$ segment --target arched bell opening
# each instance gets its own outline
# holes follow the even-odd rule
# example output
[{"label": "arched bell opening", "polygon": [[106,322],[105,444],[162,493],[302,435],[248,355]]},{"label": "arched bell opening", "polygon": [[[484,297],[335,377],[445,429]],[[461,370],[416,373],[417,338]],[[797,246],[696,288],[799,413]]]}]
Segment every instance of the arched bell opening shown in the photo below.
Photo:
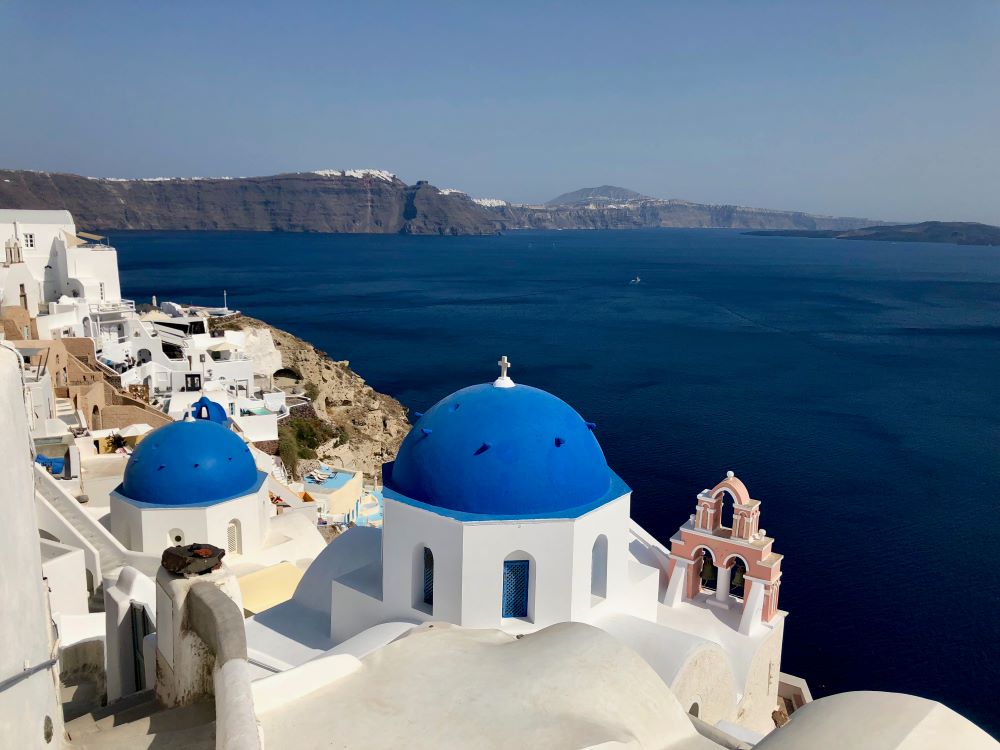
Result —
[{"label": "arched bell opening", "polygon": [[729,594],[741,599],[745,599],[747,569],[747,565],[742,558],[736,557],[731,560],[730,565],[730,571]]},{"label": "arched bell opening", "polygon": [[700,560],[700,586],[703,591],[708,591],[715,592],[717,588],[718,576],[718,569],[711,551],[706,548],[701,551]]}]

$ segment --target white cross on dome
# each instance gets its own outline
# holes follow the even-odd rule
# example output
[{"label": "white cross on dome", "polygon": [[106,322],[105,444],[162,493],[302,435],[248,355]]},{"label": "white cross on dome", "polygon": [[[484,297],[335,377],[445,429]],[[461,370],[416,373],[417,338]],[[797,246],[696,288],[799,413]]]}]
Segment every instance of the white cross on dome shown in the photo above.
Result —
[{"label": "white cross on dome", "polygon": [[514,387],[515,383],[507,374],[508,369],[510,368],[511,364],[506,355],[503,355],[497,363],[500,368],[500,377],[494,381],[494,386],[501,388],[509,388]]}]

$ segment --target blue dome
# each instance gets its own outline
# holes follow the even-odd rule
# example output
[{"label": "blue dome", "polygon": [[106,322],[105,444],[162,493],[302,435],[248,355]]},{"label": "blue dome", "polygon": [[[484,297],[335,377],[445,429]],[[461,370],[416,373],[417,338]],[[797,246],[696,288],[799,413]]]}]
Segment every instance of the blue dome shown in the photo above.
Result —
[{"label": "blue dome", "polygon": [[153,430],[139,443],[127,464],[119,493],[134,501],[163,506],[188,506],[207,505],[247,494],[258,484],[258,472],[249,448],[235,433],[210,420],[197,420],[169,424]]},{"label": "blue dome", "polygon": [[522,385],[504,388],[489,383],[465,388],[440,401],[418,420],[401,445],[396,460],[384,468],[384,484],[388,491],[439,509],[480,516],[516,518],[555,516],[563,517],[585,512],[611,498],[611,489],[628,491],[607,465],[604,454],[590,427],[570,405],[545,391]]}]

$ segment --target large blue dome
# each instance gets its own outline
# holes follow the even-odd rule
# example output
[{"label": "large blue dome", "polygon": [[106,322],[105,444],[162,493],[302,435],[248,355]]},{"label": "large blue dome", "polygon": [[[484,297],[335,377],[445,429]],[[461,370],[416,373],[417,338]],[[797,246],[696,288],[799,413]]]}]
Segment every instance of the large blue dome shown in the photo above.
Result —
[{"label": "large blue dome", "polygon": [[401,445],[395,462],[384,467],[384,481],[387,493],[458,514],[506,518],[563,517],[582,513],[628,490],[611,471],[591,428],[571,406],[549,393],[529,386],[498,387],[490,383],[467,387],[441,400],[419,419]]},{"label": "large blue dome", "polygon": [[119,493],[134,501],[161,506],[194,506],[211,504],[247,494],[259,483],[258,472],[249,448],[234,432],[208,419],[168,424],[152,431],[139,443],[127,464]]}]

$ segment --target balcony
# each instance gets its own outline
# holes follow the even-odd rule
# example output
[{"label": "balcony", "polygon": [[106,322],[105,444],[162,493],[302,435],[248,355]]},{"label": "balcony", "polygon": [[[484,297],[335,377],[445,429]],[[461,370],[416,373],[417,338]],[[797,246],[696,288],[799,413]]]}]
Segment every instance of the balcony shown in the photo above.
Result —
[{"label": "balcony", "polygon": [[89,310],[92,315],[118,314],[122,313],[135,312],[135,302],[132,300],[123,299],[119,301],[107,301],[103,300],[99,302],[89,304]]}]

